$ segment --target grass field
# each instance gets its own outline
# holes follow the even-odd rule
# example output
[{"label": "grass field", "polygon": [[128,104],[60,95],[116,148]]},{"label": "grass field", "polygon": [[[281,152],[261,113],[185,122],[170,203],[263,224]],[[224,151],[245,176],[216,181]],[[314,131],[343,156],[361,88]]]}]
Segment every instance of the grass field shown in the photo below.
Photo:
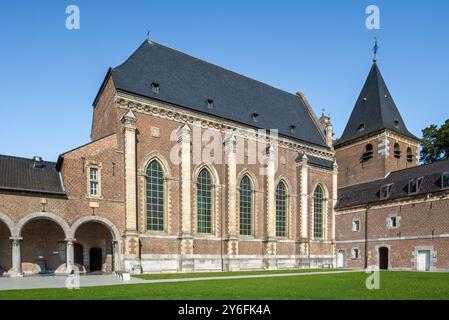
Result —
[{"label": "grass field", "polygon": [[368,290],[365,286],[365,281],[368,275],[362,272],[323,274],[282,277],[272,277],[252,279],[238,279],[216,280],[170,283],[155,283],[83,288],[78,290],[58,289],[45,289],[14,291],[0,291],[0,299],[131,299],[223,299],[227,300],[246,299],[383,299],[449,299],[449,273],[386,272],[380,272],[380,290]]},{"label": "grass field", "polygon": [[135,275],[134,277],[141,279],[148,280],[173,279],[186,278],[214,277],[237,276],[255,275],[274,274],[283,274],[300,273],[315,272],[338,271],[343,271],[346,269],[330,269],[328,270],[320,268],[322,269],[303,269],[281,270],[275,270],[267,271],[263,270],[255,271],[247,271],[225,272],[217,272],[177,273],[157,274],[153,274]]}]

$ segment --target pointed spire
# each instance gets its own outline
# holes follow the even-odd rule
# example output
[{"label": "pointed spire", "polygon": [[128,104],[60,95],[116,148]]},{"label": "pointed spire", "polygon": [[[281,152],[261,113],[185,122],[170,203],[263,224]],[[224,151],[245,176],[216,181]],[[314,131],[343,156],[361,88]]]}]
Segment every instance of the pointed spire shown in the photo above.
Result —
[{"label": "pointed spire", "polygon": [[336,142],[335,147],[356,139],[387,129],[403,135],[412,139],[419,140],[418,138],[409,132],[380,72],[377,63],[374,61],[366,81],[360,94],[344,131],[340,139]]},{"label": "pointed spire", "polygon": [[373,58],[373,63],[375,64],[377,61],[377,52],[379,48],[378,43],[378,37],[376,36],[375,38],[374,36],[375,44],[373,48],[374,55]]}]

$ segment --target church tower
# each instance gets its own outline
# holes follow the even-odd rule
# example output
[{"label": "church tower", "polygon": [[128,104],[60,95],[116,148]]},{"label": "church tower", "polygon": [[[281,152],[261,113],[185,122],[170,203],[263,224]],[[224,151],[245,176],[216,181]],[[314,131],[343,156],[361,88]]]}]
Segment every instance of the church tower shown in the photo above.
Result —
[{"label": "church tower", "polygon": [[334,144],[339,171],[338,180],[338,186],[342,187],[385,177],[390,172],[418,165],[418,153],[419,139],[409,132],[385,83],[375,59],[371,69],[344,131],[341,137]]}]

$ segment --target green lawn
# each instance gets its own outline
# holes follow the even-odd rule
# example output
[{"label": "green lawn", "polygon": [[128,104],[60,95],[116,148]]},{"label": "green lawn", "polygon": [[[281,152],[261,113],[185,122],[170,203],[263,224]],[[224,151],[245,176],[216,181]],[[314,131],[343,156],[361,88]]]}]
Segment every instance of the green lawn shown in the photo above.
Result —
[{"label": "green lawn", "polygon": [[247,271],[225,272],[208,272],[186,273],[177,273],[157,274],[153,274],[135,275],[134,277],[146,280],[172,279],[187,278],[212,277],[237,276],[253,275],[274,274],[282,274],[299,273],[316,272],[339,271],[344,271],[344,269],[324,269],[301,269],[279,270],[274,270],[266,271],[262,270],[254,271]]},{"label": "green lawn", "polygon": [[78,290],[58,289],[48,289],[13,291],[0,291],[0,299],[158,299],[223,299],[227,300],[238,299],[449,299],[449,273],[386,272],[381,272],[380,290],[368,290],[365,286],[366,274],[362,272],[353,272],[351,273],[340,273],[324,275],[320,274],[313,275],[248,279],[213,280],[172,283],[139,284],[115,286],[82,288]]}]

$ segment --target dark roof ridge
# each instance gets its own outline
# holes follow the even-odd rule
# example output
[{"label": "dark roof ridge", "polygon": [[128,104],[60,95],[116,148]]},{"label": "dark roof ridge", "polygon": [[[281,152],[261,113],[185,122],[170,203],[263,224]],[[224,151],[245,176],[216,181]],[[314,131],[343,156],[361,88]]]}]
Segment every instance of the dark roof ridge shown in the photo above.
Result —
[{"label": "dark roof ridge", "polygon": [[232,73],[236,75],[258,83],[271,88],[293,96],[299,99],[299,97],[295,94],[280,88],[274,86],[269,84],[242,74],[233,70],[199,58],[192,55],[188,53],[183,52],[175,48],[153,41],[145,40],[126,60],[126,61],[121,64],[111,69],[114,70],[120,67],[130,60],[146,42],[149,45],[155,44],[169,49],[177,52],[178,53],[189,57],[204,63],[206,63],[214,67],[222,69]]}]

